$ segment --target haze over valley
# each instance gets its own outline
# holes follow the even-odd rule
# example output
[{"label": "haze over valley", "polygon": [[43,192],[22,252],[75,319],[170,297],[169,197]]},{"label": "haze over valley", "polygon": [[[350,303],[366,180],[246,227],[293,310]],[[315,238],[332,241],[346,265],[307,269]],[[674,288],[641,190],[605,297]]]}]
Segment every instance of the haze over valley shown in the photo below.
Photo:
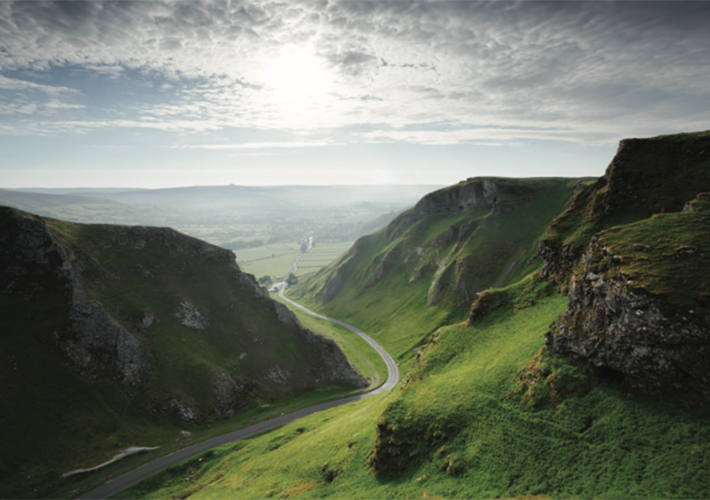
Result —
[{"label": "haze over valley", "polygon": [[[333,246],[330,261],[342,253],[357,237],[381,228],[402,211],[417,202],[418,198],[440,186],[403,185],[343,186],[297,186],[263,187],[230,185],[143,190],[66,188],[62,189],[44,189],[0,190],[0,203],[38,214],[75,222],[170,227],[213,244],[236,251],[239,262],[247,272],[284,277],[292,259],[310,237],[317,245],[324,244]],[[257,265],[250,261],[277,256],[290,258],[276,262],[274,267],[262,261]],[[322,255],[317,264],[321,266],[328,263]],[[317,267],[302,267],[312,272]]]}]

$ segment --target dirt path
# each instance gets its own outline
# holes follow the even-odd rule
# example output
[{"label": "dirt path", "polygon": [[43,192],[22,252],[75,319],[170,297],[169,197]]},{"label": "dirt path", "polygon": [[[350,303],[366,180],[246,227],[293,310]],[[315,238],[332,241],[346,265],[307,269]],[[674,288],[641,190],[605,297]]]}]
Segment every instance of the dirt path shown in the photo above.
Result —
[{"label": "dirt path", "polygon": [[499,288],[510,273],[514,268],[516,264],[516,261],[512,261],[507,268],[504,273],[499,279],[496,283],[493,288],[495,289]]}]

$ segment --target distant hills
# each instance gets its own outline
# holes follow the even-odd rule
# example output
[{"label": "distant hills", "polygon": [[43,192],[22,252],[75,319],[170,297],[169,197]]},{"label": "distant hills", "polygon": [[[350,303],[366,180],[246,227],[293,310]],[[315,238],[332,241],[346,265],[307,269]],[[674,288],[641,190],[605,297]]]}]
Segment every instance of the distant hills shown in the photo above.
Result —
[{"label": "distant hills", "polygon": [[302,207],[343,206],[368,203],[398,205],[412,205],[419,197],[440,186],[426,185],[389,185],[281,186],[246,186],[228,185],[224,186],[201,186],[155,189],[136,189],[126,190],[115,188],[100,189],[84,188],[72,188],[50,189],[45,188],[14,190],[0,189],[0,203],[31,204],[36,209],[49,208],[64,205],[68,205],[113,202],[134,205],[164,207],[175,209],[228,211],[238,209],[255,209],[267,211],[287,207]]},{"label": "distant hills", "polygon": [[265,241],[298,241],[310,235],[321,241],[353,241],[356,237],[381,227],[398,213],[414,204],[419,198],[439,186],[417,185],[334,186],[287,186],[261,187],[228,185],[230,186],[200,186],[179,188],[130,190],[78,188],[74,189],[0,190],[0,203],[33,213],[75,222],[139,225],[168,226],[217,245],[235,249],[254,239]]}]

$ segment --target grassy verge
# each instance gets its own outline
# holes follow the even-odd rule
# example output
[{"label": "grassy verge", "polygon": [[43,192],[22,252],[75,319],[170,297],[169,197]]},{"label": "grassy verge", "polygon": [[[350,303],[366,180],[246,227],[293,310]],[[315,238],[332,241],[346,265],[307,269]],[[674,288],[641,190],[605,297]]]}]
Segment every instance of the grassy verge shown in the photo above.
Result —
[{"label": "grassy verge", "polygon": [[337,324],[317,318],[294,307],[274,293],[271,297],[287,306],[293,311],[304,326],[319,334],[336,342],[351,363],[364,376],[371,382],[375,381],[375,386],[379,386],[387,377],[387,369],[383,360],[371,346],[357,334]]}]

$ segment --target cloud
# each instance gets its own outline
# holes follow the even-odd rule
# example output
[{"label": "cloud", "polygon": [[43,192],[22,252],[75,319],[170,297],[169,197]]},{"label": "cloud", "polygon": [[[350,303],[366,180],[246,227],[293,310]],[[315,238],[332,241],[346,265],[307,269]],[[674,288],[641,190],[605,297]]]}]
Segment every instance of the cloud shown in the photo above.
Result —
[{"label": "cloud", "polygon": [[[10,115],[74,112],[86,105],[83,118],[61,120],[66,130],[105,127],[152,127],[183,134],[241,127],[269,130],[333,130],[374,124],[382,130],[357,138],[443,144],[476,141],[512,141],[528,138],[612,142],[625,135],[663,132],[671,128],[710,128],[710,39],[705,24],[710,15],[709,2],[411,2],[351,1],[278,3],[246,0],[242,1],[74,2],[0,2],[0,97],[14,91],[13,100],[0,101],[0,112]],[[133,85],[134,73],[158,80],[165,99],[138,99],[129,107],[92,115],[96,106],[89,87],[80,94],[62,85],[45,85],[57,68],[80,67],[94,76]],[[296,92],[276,94],[266,66],[282,54],[284,47],[301,50],[308,47],[321,62],[329,90],[319,99],[304,98]],[[407,127],[445,121],[459,124],[462,131],[401,132]],[[36,82],[2,76],[32,71]],[[32,124],[32,129],[62,130],[56,123]],[[58,96],[52,104],[42,101],[37,94]],[[294,102],[284,104],[283,94]]]},{"label": "cloud", "polygon": [[72,94],[78,93],[78,90],[66,87],[43,85],[19,79],[12,78],[8,78],[0,74],[0,89],[9,90],[20,90],[18,91],[28,90],[39,91],[54,96],[65,93]]},{"label": "cloud", "polygon": [[280,142],[249,142],[233,144],[209,144],[187,145],[176,145],[171,147],[171,149],[195,149],[218,150],[243,150],[266,149],[301,148],[321,147],[337,145],[332,141],[284,141]]}]

